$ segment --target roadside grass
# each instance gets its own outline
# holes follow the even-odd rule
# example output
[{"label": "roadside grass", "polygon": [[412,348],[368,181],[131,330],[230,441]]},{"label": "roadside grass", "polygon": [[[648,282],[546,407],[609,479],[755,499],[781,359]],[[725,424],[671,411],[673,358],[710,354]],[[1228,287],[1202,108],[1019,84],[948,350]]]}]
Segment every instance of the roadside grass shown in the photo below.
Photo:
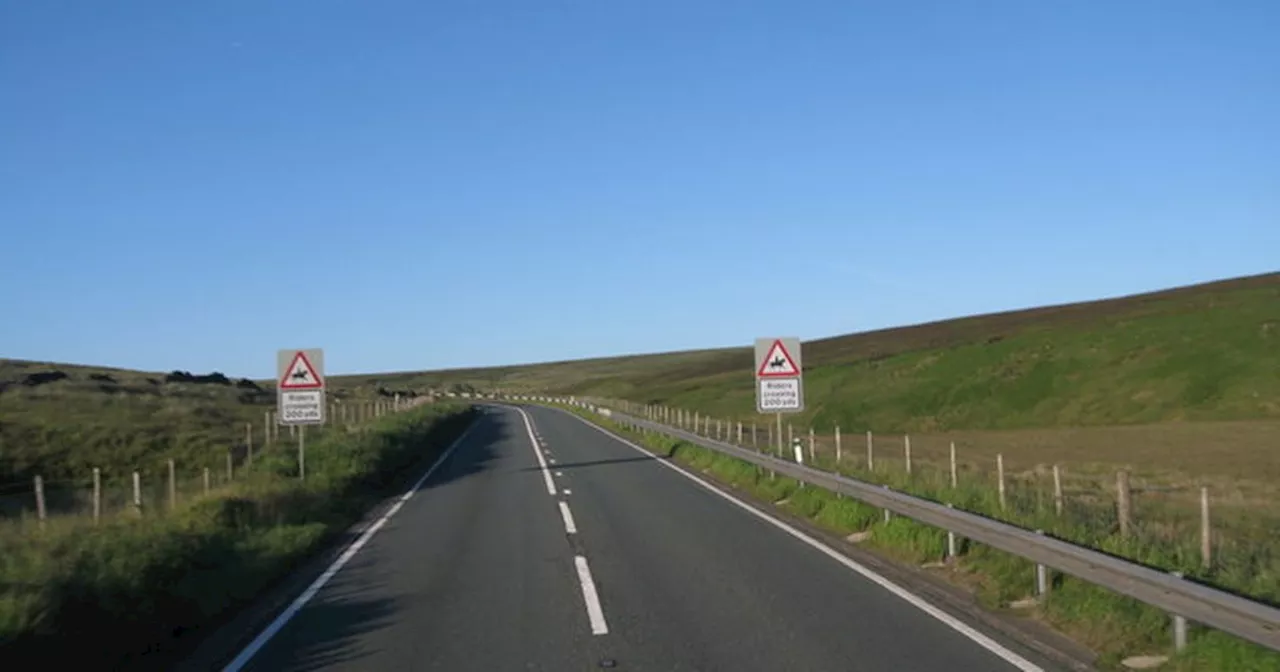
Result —
[{"label": "roadside grass", "polygon": [[[275,410],[275,391],[270,382],[228,379],[215,373],[204,376],[179,375],[0,359],[0,518],[17,516],[24,509],[34,514],[33,476],[42,477],[51,513],[87,509],[93,469],[100,468],[106,494],[115,499],[110,508],[120,508],[129,497],[131,471],[142,473],[145,499],[162,499],[168,459],[174,461],[179,481],[195,492],[207,467],[216,479],[225,474],[228,451],[237,470],[254,452],[261,452],[269,445],[268,414]],[[348,390],[335,386],[328,395],[334,421],[368,421],[374,402],[390,400],[378,390]],[[309,429],[309,437],[316,438],[333,426]],[[271,429],[284,442],[294,440],[273,425]]]},{"label": "roadside grass", "polygon": [[274,393],[210,385],[136,382],[98,383],[85,379],[66,379],[31,387],[14,385],[0,393],[0,481],[27,480],[37,473],[49,481],[85,477],[95,467],[162,461],[171,457],[184,465],[217,466],[227,449],[244,445],[249,427],[260,447],[264,442],[264,413],[274,408]]},{"label": "roadside grass", "polygon": [[306,481],[299,481],[292,451],[269,451],[237,480],[181,504],[175,511],[133,519],[120,515],[95,524],[84,517],[51,518],[45,526],[0,524],[0,649],[8,659],[39,660],[48,665],[93,659],[114,669],[140,664],[139,656],[172,648],[183,634],[206,627],[247,604],[310,554],[354,522],[393,485],[405,484],[416,466],[433,457],[470,423],[474,414],[466,404],[427,405],[379,419],[358,433],[331,432],[308,444]]},{"label": "roadside grass", "polygon": [[[1077,507],[1058,517],[1051,504],[1016,487],[1006,492],[1011,506],[1002,512],[997,498],[985,483],[969,482],[951,490],[948,479],[843,469],[851,476],[1016,524],[1157,567],[1185,572],[1186,577],[1280,603],[1280,572],[1269,548],[1253,548],[1253,554],[1226,554],[1212,570],[1201,570],[1195,545],[1179,547],[1140,533],[1121,540],[1114,529],[1114,517],[1101,508]],[[1042,621],[1099,653],[1098,665],[1104,669],[1124,669],[1119,661],[1138,654],[1168,654],[1172,660],[1160,669],[1183,671],[1200,670],[1262,671],[1280,669],[1280,654],[1228,635],[1191,625],[1187,649],[1173,654],[1171,618],[1159,610],[1071,577],[1051,572],[1051,590],[1036,606],[1016,612]],[[637,442],[656,453],[668,456],[762,502],[771,503],[842,536],[870,530],[871,535],[860,544],[897,561],[910,564],[937,563],[945,560],[946,532],[894,515],[886,521],[882,510],[782,476],[771,478],[768,470],[673,438],[631,431],[616,422],[575,407],[562,407]],[[1034,596],[1035,563],[965,540],[959,540],[959,558],[933,571],[973,591],[980,604],[992,610],[1008,610],[1011,602]]]}]

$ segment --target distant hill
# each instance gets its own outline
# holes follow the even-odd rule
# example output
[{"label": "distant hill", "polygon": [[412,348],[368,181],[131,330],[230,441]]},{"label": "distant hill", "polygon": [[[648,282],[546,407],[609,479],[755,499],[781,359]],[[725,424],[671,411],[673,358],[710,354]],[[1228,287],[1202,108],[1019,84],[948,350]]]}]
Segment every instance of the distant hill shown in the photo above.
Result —
[{"label": "distant hill", "polygon": [[[795,420],[885,431],[1075,426],[1189,420],[1280,418],[1280,272],[1111,299],[991,314],[834,337],[804,343],[807,412]],[[620,397],[643,402],[668,403],[725,416],[748,417],[754,414],[751,347],[619,357],[506,367],[378,375],[379,380],[422,386],[472,385],[484,389],[503,387]]]}]

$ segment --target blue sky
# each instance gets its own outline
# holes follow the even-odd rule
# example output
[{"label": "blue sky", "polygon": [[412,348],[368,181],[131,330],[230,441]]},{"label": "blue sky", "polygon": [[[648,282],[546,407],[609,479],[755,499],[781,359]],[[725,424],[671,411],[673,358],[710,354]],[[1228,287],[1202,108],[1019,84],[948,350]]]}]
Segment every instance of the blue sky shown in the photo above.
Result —
[{"label": "blue sky", "polygon": [[426,369],[749,344],[756,336],[793,335],[806,339],[969,314],[1109,296],[1280,269],[1280,2],[1119,2],[756,2],[221,0],[216,2],[0,0],[0,356],[270,377],[277,347],[325,347],[329,373]]}]

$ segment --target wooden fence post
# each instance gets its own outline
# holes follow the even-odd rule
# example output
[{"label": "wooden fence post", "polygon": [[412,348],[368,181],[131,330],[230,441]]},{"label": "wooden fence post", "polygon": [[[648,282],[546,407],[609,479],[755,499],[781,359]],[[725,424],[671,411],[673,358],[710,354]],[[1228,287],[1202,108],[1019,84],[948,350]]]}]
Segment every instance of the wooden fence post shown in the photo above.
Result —
[{"label": "wooden fence post", "polygon": [[101,479],[100,468],[94,467],[92,471],[93,477],[93,518],[96,524],[100,520],[102,507],[102,500]]},{"label": "wooden fence post", "polygon": [[955,441],[950,441],[950,480],[951,486],[954,490],[958,485],[957,463],[956,454]]},{"label": "wooden fence post", "polygon": [[1055,464],[1053,467],[1054,495],[1055,515],[1062,516],[1064,505],[1064,499],[1059,465]]},{"label": "wooden fence post", "polygon": [[1130,485],[1128,471],[1117,471],[1117,509],[1121,538],[1128,538],[1130,533],[1132,518],[1132,507]]},{"label": "wooden fence post", "polygon": [[1002,454],[997,454],[998,493],[1000,510],[1004,511],[1006,508],[1006,495],[1004,471],[1003,459]]},{"label": "wooden fence post", "polygon": [[46,507],[45,494],[41,475],[34,475],[34,486],[37,509],[37,516],[42,527],[46,519]]},{"label": "wooden fence post", "polygon": [[809,430],[809,443],[808,441],[809,457],[810,463],[815,463],[815,433],[812,427]]},{"label": "wooden fence post", "polygon": [[905,469],[908,476],[912,473],[911,447],[909,435],[904,435],[904,445],[905,465]]},{"label": "wooden fence post", "polygon": [[834,436],[836,460],[837,464],[842,460],[842,455],[840,427],[836,424],[834,432]]},{"label": "wooden fence post", "polygon": [[174,459],[169,459],[167,464],[168,468],[168,489],[170,510],[176,509],[177,503],[176,480],[176,469]]},{"label": "wooden fence post", "polygon": [[1206,569],[1210,568],[1212,564],[1212,553],[1209,498],[1208,487],[1201,487],[1201,545],[1202,567]]},{"label": "wooden fence post", "polygon": [[871,430],[866,431],[866,447],[867,467],[868,471],[874,472],[873,435]]},{"label": "wooden fence post", "polygon": [[143,512],[143,508],[140,478],[140,473],[136,470],[132,472],[133,500],[133,504],[135,515],[141,516]]}]

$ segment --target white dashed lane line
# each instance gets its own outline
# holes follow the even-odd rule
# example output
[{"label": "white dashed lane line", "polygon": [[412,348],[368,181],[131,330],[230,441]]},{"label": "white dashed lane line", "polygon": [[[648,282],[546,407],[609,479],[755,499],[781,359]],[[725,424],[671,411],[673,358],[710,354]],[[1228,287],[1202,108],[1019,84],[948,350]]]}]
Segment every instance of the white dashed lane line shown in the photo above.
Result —
[{"label": "white dashed lane line", "polygon": [[584,556],[578,555],[575,559],[575,564],[583,593],[593,634],[598,635],[608,634],[608,630],[603,611],[587,561]]},{"label": "white dashed lane line", "polygon": [[522,409],[516,408],[523,420],[535,455],[538,461],[545,483],[548,494],[554,496],[556,491],[551,475],[547,468],[547,463],[542,454],[537,447],[537,440],[528,414]]},{"label": "white dashed lane line", "polygon": [[559,502],[559,507],[567,534],[577,534],[577,529],[572,514],[567,503],[563,501]]},{"label": "white dashed lane line", "polygon": [[[585,556],[580,553],[581,543],[576,541],[573,546],[580,552],[573,557],[593,635],[603,635],[609,633],[600,599]],[[530,417],[523,409],[516,407],[523,420],[549,494],[555,497],[556,491],[548,465],[556,462],[542,437],[535,432]],[[567,501],[557,501],[567,535],[577,535],[577,527]],[[571,494],[570,489],[563,489],[562,493],[566,496]],[[563,477],[562,471],[555,471],[555,477]]]}]

